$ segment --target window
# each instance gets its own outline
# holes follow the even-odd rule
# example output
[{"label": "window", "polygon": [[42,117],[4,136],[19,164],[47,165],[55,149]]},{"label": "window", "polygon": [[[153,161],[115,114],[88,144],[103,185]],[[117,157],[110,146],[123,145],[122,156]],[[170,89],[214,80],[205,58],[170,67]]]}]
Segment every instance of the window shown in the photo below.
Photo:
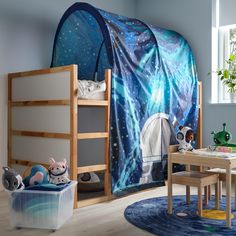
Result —
[{"label": "window", "polygon": [[[234,26],[230,26],[220,27],[219,30],[218,51],[218,64],[217,68],[225,68],[227,65],[226,60],[228,60],[230,53],[232,50],[232,46],[231,42],[236,41],[236,25],[232,25]],[[229,96],[228,89],[218,78],[218,102],[223,103],[225,102],[226,103],[230,101]]]}]

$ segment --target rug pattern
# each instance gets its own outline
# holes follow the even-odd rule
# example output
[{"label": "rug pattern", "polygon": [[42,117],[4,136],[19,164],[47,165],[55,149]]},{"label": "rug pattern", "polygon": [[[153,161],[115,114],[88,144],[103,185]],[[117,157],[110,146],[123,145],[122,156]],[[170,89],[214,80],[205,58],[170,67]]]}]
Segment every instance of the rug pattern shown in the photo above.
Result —
[{"label": "rug pattern", "polygon": [[[173,196],[173,215],[168,215],[167,210],[168,202],[167,197],[162,197],[147,199],[134,203],[126,208],[124,213],[125,217],[128,221],[134,225],[151,233],[161,236],[183,236],[210,235],[214,236],[229,235],[236,235],[236,218],[232,219],[232,229],[227,228],[224,220],[216,220],[204,218],[199,217],[196,213],[197,209],[197,196],[191,196],[191,200],[190,205],[186,205],[185,200],[185,196]],[[220,202],[220,209],[222,210],[226,209],[226,199],[224,196]],[[214,199],[211,199],[206,209],[214,208]],[[232,213],[236,216],[236,211],[234,211],[234,200],[232,197]]]}]

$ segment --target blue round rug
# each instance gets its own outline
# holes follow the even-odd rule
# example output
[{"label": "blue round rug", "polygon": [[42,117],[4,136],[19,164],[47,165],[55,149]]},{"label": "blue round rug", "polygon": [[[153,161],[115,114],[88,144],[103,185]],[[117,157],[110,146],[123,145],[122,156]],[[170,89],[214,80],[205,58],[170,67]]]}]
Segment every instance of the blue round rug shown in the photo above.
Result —
[{"label": "blue round rug", "polygon": [[[191,200],[190,205],[186,205],[185,196],[173,196],[173,214],[171,215],[167,214],[168,201],[167,197],[161,197],[143,200],[135,203],[127,207],[124,213],[125,217],[129,222],[138,227],[151,233],[161,236],[181,236],[210,235],[214,236],[227,235],[236,235],[236,216],[232,220],[232,229],[227,228],[225,220],[216,220],[205,218],[201,218],[196,214],[197,210],[197,196],[191,196]],[[222,210],[226,209],[226,200],[224,196],[220,202],[220,209]],[[208,206],[204,207],[204,209],[214,209],[214,199],[212,198],[209,202]],[[234,207],[234,198],[232,198],[232,211],[233,215],[236,215],[236,211],[233,211]]]}]

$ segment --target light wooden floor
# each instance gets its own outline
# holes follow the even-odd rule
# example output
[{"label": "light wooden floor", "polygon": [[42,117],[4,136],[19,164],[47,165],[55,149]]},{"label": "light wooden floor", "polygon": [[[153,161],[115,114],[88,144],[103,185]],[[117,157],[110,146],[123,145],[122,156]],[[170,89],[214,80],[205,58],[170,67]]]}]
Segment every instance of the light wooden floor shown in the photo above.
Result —
[{"label": "light wooden floor", "polygon": [[[75,210],[72,218],[57,231],[53,233],[53,232],[49,230],[27,229],[23,229],[17,230],[11,227],[9,218],[8,205],[8,196],[6,192],[0,192],[0,236],[36,236],[38,235],[73,236],[141,236],[152,235],[132,225],[126,221],[123,215],[126,207],[134,202],[148,198],[167,195],[167,187],[159,187],[144,191],[121,198],[113,200],[109,202],[102,203],[82,208]],[[174,185],[173,192],[174,195],[185,195],[185,187],[180,185]],[[196,194],[196,189],[192,188],[191,194]]]}]

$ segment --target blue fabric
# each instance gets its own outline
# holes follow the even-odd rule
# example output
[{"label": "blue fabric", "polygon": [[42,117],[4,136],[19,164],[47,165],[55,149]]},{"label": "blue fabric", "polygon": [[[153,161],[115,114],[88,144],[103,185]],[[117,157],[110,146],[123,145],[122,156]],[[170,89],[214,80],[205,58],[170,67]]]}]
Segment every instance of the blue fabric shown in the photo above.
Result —
[{"label": "blue fabric", "polygon": [[[168,205],[168,201],[167,197],[161,197],[157,198],[147,199],[134,203],[126,208],[124,213],[125,217],[129,222],[138,227],[159,236],[189,236],[210,235],[214,236],[229,235],[236,235],[236,218],[232,219],[232,229],[227,228],[225,220],[214,220],[200,217],[196,214],[197,210],[197,196],[191,196],[191,200],[190,205],[186,205],[186,201],[185,196],[173,196],[173,214],[169,215],[167,212]],[[220,206],[221,210],[226,210],[226,199],[224,196],[220,202]],[[206,209],[214,209],[215,204],[215,200],[213,198],[209,203]],[[187,216],[179,216],[178,213],[185,213]],[[232,209],[234,209],[234,198],[232,198]],[[236,213],[233,210],[234,217]]]},{"label": "blue fabric", "polygon": [[[78,64],[78,71],[79,79],[93,79],[97,60],[99,61],[98,68],[98,80],[104,80],[104,69],[112,67],[111,121],[111,130],[110,149],[112,184],[113,194],[131,187],[140,186],[140,179],[143,173],[143,159],[140,144],[140,133],[146,122],[152,115],[162,113],[166,114],[172,129],[176,132],[179,125],[191,126],[195,133],[197,127],[198,115],[198,85],[195,61],[190,47],[186,40],[176,32],[148,25],[138,20],[106,12],[92,7],[88,4],[77,3],[67,10],[67,14],[61,19],[54,43],[52,66],[59,66],[73,64]],[[163,153],[159,162],[155,163],[155,168],[151,171],[156,173],[153,182],[164,183],[164,171],[166,160]],[[111,49],[103,44],[100,56],[98,57],[99,49],[103,41],[107,42],[110,38]],[[102,17],[104,24],[97,20],[97,14]],[[107,59],[112,55],[112,60]],[[83,10],[79,9],[83,6]]]},{"label": "blue fabric", "polygon": [[26,188],[27,187],[31,184],[30,183],[31,179],[35,177],[34,176],[38,173],[41,173],[43,177],[43,179],[34,179],[34,185],[40,185],[47,184],[48,182],[48,173],[46,169],[46,168],[41,165],[36,165],[32,167],[30,171],[29,176],[28,176],[23,179],[23,182]]}]

